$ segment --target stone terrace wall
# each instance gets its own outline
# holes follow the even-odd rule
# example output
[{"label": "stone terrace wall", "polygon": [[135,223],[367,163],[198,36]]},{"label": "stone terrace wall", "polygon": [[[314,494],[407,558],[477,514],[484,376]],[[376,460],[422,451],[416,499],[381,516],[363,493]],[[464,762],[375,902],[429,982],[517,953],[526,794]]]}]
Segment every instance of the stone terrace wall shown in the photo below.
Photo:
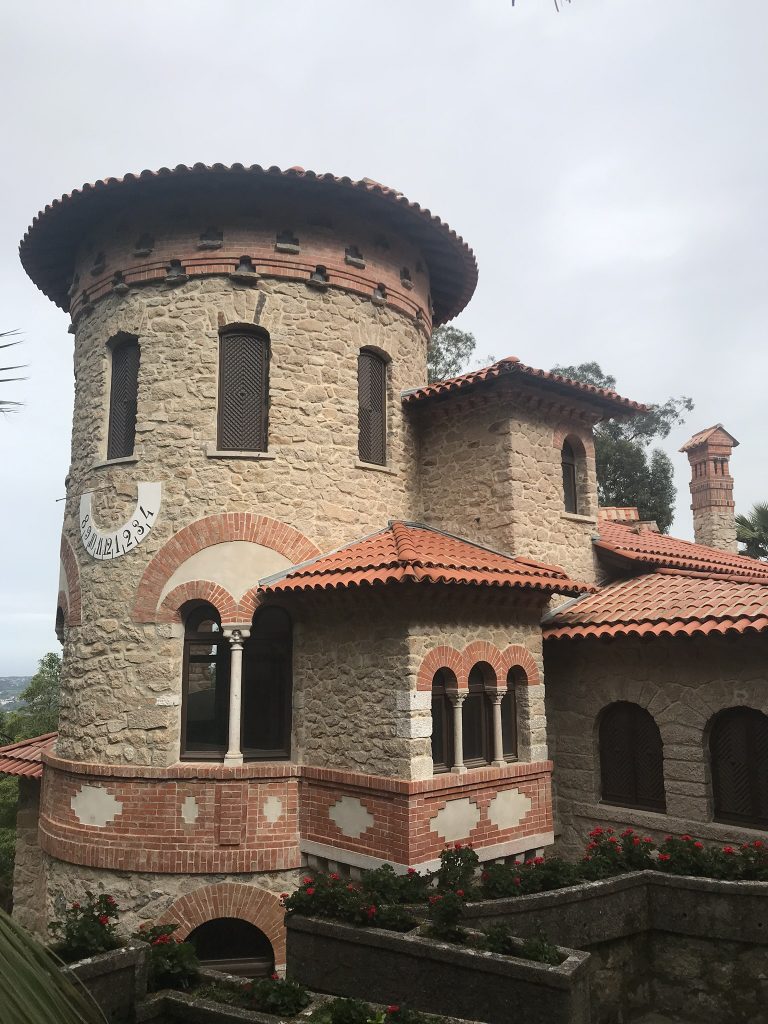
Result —
[{"label": "stone terrace wall", "polygon": [[46,878],[46,857],[39,845],[38,830],[41,785],[40,780],[21,778],[19,782],[19,799],[16,823],[16,837],[13,893],[14,897],[13,917],[23,926],[36,935],[47,938],[45,908]]}]

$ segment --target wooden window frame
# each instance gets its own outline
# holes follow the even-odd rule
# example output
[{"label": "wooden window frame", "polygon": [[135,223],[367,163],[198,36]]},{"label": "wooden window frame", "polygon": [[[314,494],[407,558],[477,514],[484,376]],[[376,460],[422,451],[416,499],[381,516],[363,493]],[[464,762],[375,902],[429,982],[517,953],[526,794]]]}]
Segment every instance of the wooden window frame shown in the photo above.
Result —
[{"label": "wooden window frame", "polygon": [[[223,633],[219,614],[213,606],[202,602],[190,609],[185,617],[185,629],[183,647],[181,720],[180,739],[180,761],[203,761],[222,762],[227,749],[226,737],[218,748],[187,748],[187,716],[189,696],[189,682],[190,650],[193,645],[204,643],[215,643],[217,647],[216,665],[226,669],[227,708],[230,682],[229,673],[229,656],[228,643]],[[203,614],[219,625],[218,631],[204,632],[191,628],[191,624]]]},{"label": "wooden window frame", "polygon": [[[269,333],[261,327],[245,325],[231,325],[219,331],[217,411],[217,451],[268,452],[269,409],[271,346]],[[236,340],[248,339],[249,343],[258,347],[256,363],[260,361],[261,382],[256,399],[257,407],[251,412],[256,424],[252,426],[241,423],[234,425],[227,423],[230,406],[235,404],[228,379],[229,373],[225,365],[227,358],[235,358],[227,352]],[[259,370],[255,365],[254,372],[258,374]],[[239,436],[233,436],[239,430]]]}]

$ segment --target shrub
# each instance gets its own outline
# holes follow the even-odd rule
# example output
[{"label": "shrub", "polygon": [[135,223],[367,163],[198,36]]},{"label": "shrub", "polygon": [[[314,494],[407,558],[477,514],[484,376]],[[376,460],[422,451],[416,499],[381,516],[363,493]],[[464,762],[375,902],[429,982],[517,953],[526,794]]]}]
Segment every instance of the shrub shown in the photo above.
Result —
[{"label": "shrub", "polygon": [[655,867],[652,855],[657,846],[651,837],[638,835],[630,828],[624,830],[620,836],[615,835],[613,828],[597,827],[590,831],[580,874],[588,880],[595,880],[635,870],[641,870]]},{"label": "shrub", "polygon": [[[400,899],[412,884],[399,878],[390,867],[386,870],[382,869],[367,874],[374,874],[372,891],[368,891],[364,882],[355,884],[335,873],[328,874],[320,873],[305,877],[300,888],[290,895],[284,893],[282,900],[287,911],[305,914],[309,916],[328,918],[358,925],[387,928],[399,931],[408,931],[419,923],[399,906]],[[380,896],[386,897],[394,902],[381,904]]]},{"label": "shrub", "polygon": [[[659,870],[678,875],[687,875],[699,877],[711,876],[713,867],[712,856],[702,842],[686,834],[678,838],[668,835],[660,845],[655,867]],[[723,849],[732,849],[728,847]]]},{"label": "shrub", "polygon": [[446,847],[440,854],[440,867],[437,872],[436,876],[438,888],[442,891],[455,891],[459,889],[466,891],[471,888],[474,882],[476,870],[479,863],[479,857],[470,844],[463,844],[458,842],[452,847]]},{"label": "shrub", "polygon": [[48,926],[55,941],[52,945],[54,952],[66,961],[71,962],[111,950],[119,947],[121,942],[116,932],[116,924],[119,914],[119,908],[114,897],[107,894],[96,895],[86,890],[84,900],[72,902],[64,912],[63,919],[57,919]]},{"label": "shrub", "polygon": [[362,872],[361,890],[371,902],[382,904],[404,903],[409,904],[423,902],[426,898],[431,885],[431,876],[418,873],[415,869],[409,868],[406,874],[397,874],[391,865],[386,864],[379,868]]},{"label": "shrub", "polygon": [[195,949],[191,943],[177,940],[172,934],[178,927],[177,923],[152,926],[142,925],[132,938],[149,943],[150,947],[149,966],[149,987],[152,992],[163,988],[188,989],[199,977],[199,963]]},{"label": "shrub", "polygon": [[465,931],[459,926],[464,914],[464,893],[462,889],[455,892],[438,893],[429,897],[429,914],[430,922],[429,933],[434,937],[449,942],[463,942],[466,936]]},{"label": "shrub", "polygon": [[288,979],[281,979],[274,973],[271,978],[254,981],[248,989],[253,1007],[261,1012],[273,1014],[279,1016],[294,1016],[309,1005],[311,997],[306,988],[298,982]]},{"label": "shrub", "polygon": [[429,1021],[437,1021],[438,1019],[393,1003],[381,1012],[363,1001],[344,998],[336,998],[326,1002],[312,1014],[310,1020],[315,1024],[425,1024]]},{"label": "shrub", "polygon": [[502,923],[491,926],[484,931],[485,939],[485,948],[491,952],[522,958],[553,965],[558,965],[563,962],[564,958],[553,944],[541,933],[537,936],[521,941],[513,935],[509,924]]},{"label": "shrub", "polygon": [[741,877],[748,880],[768,881],[768,843],[761,840],[756,840],[750,843],[743,844],[740,849],[739,856],[741,872]]}]

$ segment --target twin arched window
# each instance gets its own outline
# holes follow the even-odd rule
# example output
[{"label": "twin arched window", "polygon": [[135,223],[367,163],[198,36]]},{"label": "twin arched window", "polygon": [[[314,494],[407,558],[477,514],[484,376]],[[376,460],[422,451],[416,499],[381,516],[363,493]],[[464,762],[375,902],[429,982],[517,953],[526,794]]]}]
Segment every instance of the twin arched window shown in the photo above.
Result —
[{"label": "twin arched window", "polygon": [[140,349],[137,337],[128,335],[118,335],[111,344],[111,375],[107,453],[107,460],[133,456],[136,428]]},{"label": "twin arched window", "polygon": [[269,365],[269,335],[262,328],[235,328],[221,332],[219,346],[218,449],[222,451],[245,451],[266,452],[268,444]]},{"label": "twin arched window", "polygon": [[633,703],[621,701],[611,705],[603,711],[599,724],[599,745],[602,801],[611,804],[663,812],[666,808],[663,762],[663,747],[660,732],[654,719],[648,711]]},{"label": "twin arched window", "polygon": [[506,688],[500,703],[502,745],[500,751],[494,750],[494,708],[490,698],[498,692],[495,672],[488,663],[481,662],[472,667],[468,677],[468,690],[463,701],[455,707],[450,695],[458,693],[456,677],[448,668],[442,668],[435,673],[432,683],[432,753],[433,769],[436,773],[450,770],[455,765],[454,732],[455,715],[460,713],[463,754],[462,764],[468,767],[478,767],[499,760],[514,760],[517,756],[517,731],[515,695],[516,669],[509,669]]},{"label": "twin arched window", "polygon": [[744,707],[736,707],[724,711],[715,716],[711,727],[709,745],[710,750],[715,820],[761,829],[768,829],[768,716],[755,709]]},{"label": "twin arched window", "polygon": [[[244,644],[242,664],[241,746],[245,760],[290,758],[292,667],[292,627],[288,614],[281,608],[268,606],[256,611],[249,637]],[[186,615],[183,665],[181,757],[191,760],[221,760],[228,747],[230,681],[230,658],[229,641],[223,635],[218,613],[210,604],[198,604]]]}]

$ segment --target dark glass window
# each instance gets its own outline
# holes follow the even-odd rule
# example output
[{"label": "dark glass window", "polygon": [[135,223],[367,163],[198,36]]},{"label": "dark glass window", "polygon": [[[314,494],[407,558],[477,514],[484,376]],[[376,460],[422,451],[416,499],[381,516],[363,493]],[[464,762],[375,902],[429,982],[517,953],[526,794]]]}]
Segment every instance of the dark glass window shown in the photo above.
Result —
[{"label": "dark glass window", "polygon": [[477,664],[470,671],[468,681],[468,694],[463,705],[462,729],[464,761],[469,767],[489,763],[492,759],[492,751],[493,747],[492,732],[493,727],[491,706],[486,694],[486,672],[481,664]]},{"label": "dark glass window", "polygon": [[256,328],[248,331],[242,329],[223,332],[220,337],[219,355],[218,449],[232,451],[266,451],[268,442],[269,338],[265,331]]},{"label": "dark glass window", "polygon": [[358,396],[359,402],[358,425],[359,429],[358,452],[360,460],[367,463],[382,465],[386,465],[386,403],[387,365],[384,359],[375,353],[364,349],[359,355],[358,364]]},{"label": "dark glass window", "polygon": [[637,705],[627,702],[618,702],[606,708],[600,719],[599,738],[602,801],[606,803],[657,811],[666,811],[663,763],[663,746],[658,726],[649,712]]},{"label": "dark glass window", "polygon": [[453,765],[454,760],[453,737],[453,708],[447,691],[451,688],[455,689],[456,685],[455,677],[448,669],[440,669],[435,675],[432,682],[432,750],[433,770],[437,772],[448,771]]},{"label": "dark glass window", "polygon": [[566,440],[562,447],[561,457],[562,463],[563,490],[565,511],[569,513],[578,514],[577,473],[576,458],[571,444]]},{"label": "dark glass window", "polygon": [[138,377],[140,354],[138,339],[134,337],[124,337],[112,346],[110,401],[107,454],[107,460],[132,456],[134,451],[137,411]]},{"label": "dark glass window", "polygon": [[517,759],[517,729],[515,688],[515,670],[511,669],[508,674],[506,692],[503,697],[501,704],[503,756],[509,760]]},{"label": "dark glass window", "polygon": [[292,626],[288,614],[281,608],[269,606],[256,611],[250,637],[245,644],[243,662],[242,701],[242,750],[245,759],[282,759],[290,757],[291,727],[292,648]]},{"label": "dark glass window", "polygon": [[710,747],[715,819],[760,829],[768,829],[768,716],[755,709],[741,707],[727,710],[717,715],[713,723],[710,736]]},{"label": "dark glass window", "polygon": [[183,663],[182,756],[192,759],[218,759],[226,752],[228,739],[229,695],[230,669],[229,646],[222,636],[218,612],[211,605],[198,605],[186,616]]},{"label": "dark glass window", "polygon": [[249,922],[239,918],[216,918],[202,924],[192,931],[187,940],[193,945],[202,964],[207,968],[246,977],[267,977],[274,971],[274,951],[266,935]]}]

